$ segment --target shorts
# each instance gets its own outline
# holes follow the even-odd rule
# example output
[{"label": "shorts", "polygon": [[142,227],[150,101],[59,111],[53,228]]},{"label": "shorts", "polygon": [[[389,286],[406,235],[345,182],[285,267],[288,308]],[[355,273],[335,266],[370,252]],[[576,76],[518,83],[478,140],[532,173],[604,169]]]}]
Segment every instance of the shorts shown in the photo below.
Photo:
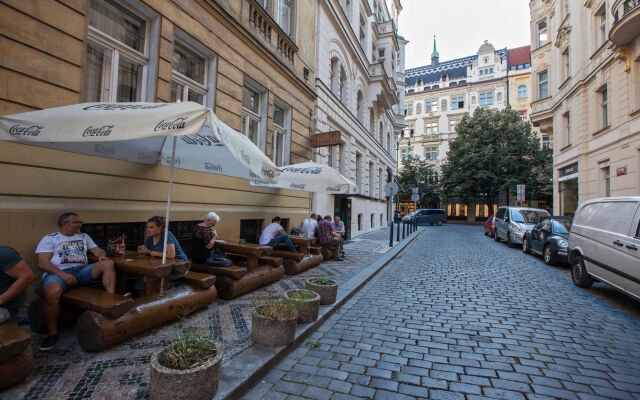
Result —
[{"label": "shorts", "polygon": [[[93,268],[96,264],[90,264],[86,266],[79,266],[67,268],[63,270],[65,272],[74,276],[78,282],[78,286],[84,286],[100,282],[93,278],[91,274]],[[57,283],[62,286],[63,290],[67,290],[69,288],[65,282],[61,278],[56,275],[51,274],[47,273],[43,278],[43,281],[42,285],[44,289],[48,284]]]}]

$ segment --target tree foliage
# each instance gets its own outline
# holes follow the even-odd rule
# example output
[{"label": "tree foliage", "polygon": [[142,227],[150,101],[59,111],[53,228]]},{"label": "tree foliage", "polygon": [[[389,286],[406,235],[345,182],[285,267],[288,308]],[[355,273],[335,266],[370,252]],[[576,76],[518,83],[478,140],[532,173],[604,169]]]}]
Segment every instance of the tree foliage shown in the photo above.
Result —
[{"label": "tree foliage", "polygon": [[399,171],[398,180],[404,190],[400,195],[401,200],[405,201],[409,201],[412,193],[411,191],[413,187],[418,187],[421,194],[429,193],[435,191],[435,188],[432,182],[435,172],[434,168],[426,160],[411,156],[407,159],[402,161],[402,169]]},{"label": "tree foliage", "polygon": [[533,132],[529,122],[520,120],[517,112],[510,107],[500,111],[490,110],[480,107],[475,110],[472,116],[465,115],[456,128],[458,136],[451,141],[446,163],[442,166],[441,188],[446,199],[454,202],[496,204],[500,191],[515,191],[516,184],[527,184],[528,198],[538,198],[548,192],[552,160],[550,150],[540,148],[540,142]]}]

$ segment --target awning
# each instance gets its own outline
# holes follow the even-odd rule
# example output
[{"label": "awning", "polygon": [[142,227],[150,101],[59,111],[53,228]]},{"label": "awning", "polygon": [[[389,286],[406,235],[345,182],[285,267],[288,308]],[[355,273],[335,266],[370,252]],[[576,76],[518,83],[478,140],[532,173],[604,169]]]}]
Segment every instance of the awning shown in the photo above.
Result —
[{"label": "awning", "polygon": [[319,192],[333,194],[358,194],[358,188],[356,184],[339,173],[333,168],[322,164],[311,162],[302,163],[281,167],[281,174],[277,183],[270,183],[266,181],[258,180],[251,180],[251,185],[256,186],[313,192]]}]

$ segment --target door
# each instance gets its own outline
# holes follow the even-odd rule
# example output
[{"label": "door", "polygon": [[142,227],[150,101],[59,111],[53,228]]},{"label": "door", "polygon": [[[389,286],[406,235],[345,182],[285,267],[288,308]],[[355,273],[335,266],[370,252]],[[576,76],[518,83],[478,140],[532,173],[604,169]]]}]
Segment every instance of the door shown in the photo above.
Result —
[{"label": "door", "polygon": [[349,198],[336,196],[334,202],[334,215],[339,216],[344,223],[345,227],[345,240],[350,240],[351,220],[351,199]]},{"label": "door", "polygon": [[505,220],[507,212],[507,208],[500,208],[498,211],[495,221],[495,226],[496,236],[500,239],[504,238],[505,240],[506,238],[506,227]]},{"label": "door", "polygon": [[544,244],[551,233],[551,219],[546,219],[537,224],[534,228],[531,233],[532,237],[531,244],[531,248],[538,252],[542,255]]},{"label": "door", "polygon": [[629,236],[623,240],[624,247],[620,247],[620,264],[621,272],[625,273],[628,279],[625,282],[623,288],[635,296],[640,300],[640,208],[638,208],[631,229]]}]

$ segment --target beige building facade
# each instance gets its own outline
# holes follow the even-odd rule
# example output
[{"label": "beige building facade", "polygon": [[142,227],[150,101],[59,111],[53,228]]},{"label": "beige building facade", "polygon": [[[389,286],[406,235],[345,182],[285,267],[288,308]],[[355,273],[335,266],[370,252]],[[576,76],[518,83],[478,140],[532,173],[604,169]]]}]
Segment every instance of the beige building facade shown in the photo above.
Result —
[{"label": "beige building facade", "polygon": [[[315,24],[317,2],[310,0],[167,1],[161,0],[45,0],[34,2],[3,0],[0,4],[0,82],[0,116],[88,101],[141,101],[152,102],[195,101],[212,107],[217,116],[231,127],[246,134],[278,165],[302,162],[312,159],[310,140],[315,95]],[[158,164],[148,165],[76,154],[13,143],[3,142],[0,146],[0,243],[14,247],[34,266],[34,250],[41,236],[57,230],[56,219],[64,211],[77,211],[98,236],[98,243],[130,229],[129,243],[140,239],[139,224],[154,215],[165,215],[169,169]],[[290,227],[298,224],[307,216],[310,206],[309,193],[253,187],[245,180],[218,175],[175,170],[171,230],[180,238],[190,238],[190,228],[210,211],[216,211],[222,218],[216,229],[222,238],[255,240],[274,215],[280,215]]]},{"label": "beige building facade", "polygon": [[580,202],[591,198],[640,194],[640,57],[640,3],[636,1],[611,0],[553,0],[549,1],[533,0],[530,4],[531,13],[532,59],[534,95],[531,120],[543,132],[553,137],[554,159],[554,214],[571,216]]}]

